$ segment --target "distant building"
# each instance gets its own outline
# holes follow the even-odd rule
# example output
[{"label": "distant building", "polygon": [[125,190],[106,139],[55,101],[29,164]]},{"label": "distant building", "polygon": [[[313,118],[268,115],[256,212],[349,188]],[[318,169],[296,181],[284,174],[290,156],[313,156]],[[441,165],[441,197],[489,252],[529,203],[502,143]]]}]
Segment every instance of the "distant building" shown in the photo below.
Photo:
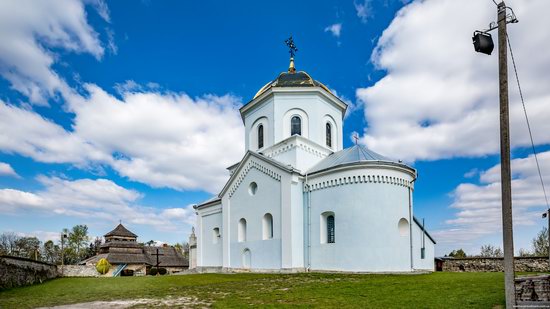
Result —
[{"label": "distant building", "polygon": [[401,161],[382,156],[359,144],[343,149],[344,132],[343,121],[347,105],[328,88],[305,72],[296,71],[292,57],[289,69],[261,88],[252,100],[239,109],[246,130],[244,138],[247,151],[241,161],[229,167],[229,179],[217,196],[195,206],[198,217],[196,260],[199,271],[239,270],[300,272],[309,270],[367,272],[409,272],[417,270],[434,270],[434,240],[413,213],[413,193],[418,171]]},{"label": "distant building", "polygon": [[79,264],[88,265],[95,265],[101,258],[106,258],[112,266],[106,275],[145,275],[153,267],[157,267],[157,256],[158,258],[158,267],[167,269],[168,273],[178,272],[187,269],[189,265],[188,261],[179,250],[174,247],[170,246],[157,247],[153,246],[145,246],[137,241],[138,236],[130,231],[120,223],[115,229],[104,235],[105,243],[101,245],[99,254],[83,261]]}]

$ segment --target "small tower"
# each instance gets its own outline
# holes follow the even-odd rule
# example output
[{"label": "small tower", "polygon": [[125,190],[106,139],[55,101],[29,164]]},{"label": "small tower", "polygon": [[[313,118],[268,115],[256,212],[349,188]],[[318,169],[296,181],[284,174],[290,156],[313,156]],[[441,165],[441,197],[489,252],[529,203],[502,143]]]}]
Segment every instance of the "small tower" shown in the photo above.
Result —
[{"label": "small tower", "polygon": [[194,227],[192,227],[192,231],[189,237],[189,269],[193,269],[197,267],[197,257],[196,259],[197,253],[197,240]]}]

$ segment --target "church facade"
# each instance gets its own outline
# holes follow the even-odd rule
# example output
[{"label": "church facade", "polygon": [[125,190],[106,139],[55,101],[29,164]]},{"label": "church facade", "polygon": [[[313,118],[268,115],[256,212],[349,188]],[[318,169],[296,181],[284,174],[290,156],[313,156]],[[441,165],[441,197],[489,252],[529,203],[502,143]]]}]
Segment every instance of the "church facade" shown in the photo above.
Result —
[{"label": "church facade", "polygon": [[434,269],[434,250],[435,242],[413,214],[413,192],[417,173],[415,169],[401,162],[378,154],[361,145],[343,149],[343,121],[347,105],[321,83],[313,79],[305,72],[295,70],[292,57],[290,68],[260,89],[253,99],[240,109],[245,128],[246,153],[240,162],[228,168],[230,176],[225,186],[217,196],[194,207],[197,215],[197,243],[196,262],[199,270],[208,271],[236,270],[297,272],[306,271],[402,272]]}]

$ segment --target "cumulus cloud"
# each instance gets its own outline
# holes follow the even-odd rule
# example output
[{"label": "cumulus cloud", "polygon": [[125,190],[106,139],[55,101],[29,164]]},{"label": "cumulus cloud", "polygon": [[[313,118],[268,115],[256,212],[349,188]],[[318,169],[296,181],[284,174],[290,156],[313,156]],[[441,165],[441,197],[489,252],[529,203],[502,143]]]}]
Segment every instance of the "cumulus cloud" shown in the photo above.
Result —
[{"label": "cumulus cloud", "polygon": [[79,218],[89,218],[115,223],[121,218],[132,224],[150,225],[160,230],[176,230],[182,228],[183,223],[191,224],[194,218],[194,214],[190,207],[184,208],[159,209],[138,204],[143,195],[134,190],[128,190],[107,179],[82,179],[72,180],[55,177],[38,176],[37,180],[45,188],[34,192],[29,192],[11,189],[0,189],[0,210],[5,214],[21,214],[27,212],[41,213],[45,216],[51,214],[62,215]]},{"label": "cumulus cloud", "polygon": [[326,27],[324,30],[325,32],[329,32],[334,36],[338,38],[340,37],[342,28],[342,23],[336,23]]},{"label": "cumulus cloud", "polygon": [[125,90],[121,101],[95,85],[89,84],[84,86],[89,93],[88,97],[72,101],[70,107],[74,115],[72,130],[68,130],[32,111],[9,105],[0,101],[0,150],[30,157],[39,162],[54,163],[70,163],[81,168],[92,168],[98,166],[110,166],[121,175],[154,187],[167,187],[177,189],[200,189],[215,193],[222,187],[227,178],[226,167],[239,160],[244,152],[243,136],[244,131],[237,107],[240,103],[239,99],[230,95],[220,96],[208,95],[194,99],[184,94],[134,91]]},{"label": "cumulus cloud", "polygon": [[7,104],[0,100],[0,150],[7,153],[14,153],[29,157],[39,162],[52,163],[72,163],[80,167],[85,167],[91,162],[110,162],[110,156],[100,151],[95,147],[72,132],[67,131],[61,126],[45,118],[33,111]]},{"label": "cumulus cloud", "polygon": [[244,152],[244,145],[242,139],[244,131],[238,110],[241,101],[232,95],[221,96],[208,95],[194,99],[184,94],[152,92],[125,92],[121,101],[95,85],[85,85],[90,95],[88,99],[72,106],[75,113],[74,126],[74,134],[93,145],[103,153],[108,153],[112,158],[111,166],[122,175],[134,180],[156,187],[168,187],[176,189],[203,189],[214,193],[221,189],[227,177],[226,167],[239,160]]},{"label": "cumulus cloud", "polygon": [[18,178],[20,178],[20,177],[15,171],[12,167],[12,166],[6,163],[2,162],[0,162],[0,176],[10,176]]},{"label": "cumulus cloud", "polygon": [[[451,244],[456,247],[461,245],[466,246],[471,245],[481,238],[493,235],[500,235],[502,226],[501,207],[500,165],[495,165],[489,169],[481,172],[479,178],[481,184],[461,183],[453,192],[453,201],[451,208],[456,210],[454,218],[445,221],[447,228],[433,232],[441,245]],[[541,214],[547,208],[534,157],[532,156],[512,160],[513,177],[512,181],[513,203],[513,217],[515,226],[527,226],[536,224]],[[538,155],[545,183],[550,183],[550,150]]]},{"label": "cumulus cloud", "polygon": [[51,49],[59,49],[79,53],[88,53],[99,59],[103,56],[104,50],[96,32],[87,22],[84,5],[81,1],[72,0],[40,1],[23,0],[19,1],[0,1],[0,8],[0,70],[0,74],[10,82],[12,88],[26,96],[32,103],[46,105],[49,98],[55,97],[57,93],[71,95],[72,90],[66,83],[52,68],[57,59],[56,54]]},{"label": "cumulus cloud", "polygon": [[[244,134],[238,110],[240,99],[230,95],[219,96],[209,95],[192,98],[183,93],[161,92],[159,85],[151,82],[144,87],[130,80],[114,86],[122,99],[115,97],[94,84],[82,84],[81,95],[71,88],[66,83],[52,68],[58,57],[53,50],[62,49],[79,53],[88,53],[99,59],[104,55],[104,49],[94,29],[87,23],[84,3],[92,5],[106,22],[111,22],[108,6],[101,0],[61,0],[36,3],[30,1],[2,2],[0,6],[0,74],[9,81],[14,89],[29,97],[30,102],[45,104],[49,98],[61,93],[65,102],[64,110],[71,113],[70,123],[64,127],[30,109],[0,101],[0,151],[30,157],[36,161],[48,163],[69,163],[81,168],[100,171],[105,166],[111,167],[121,175],[154,187],[167,187],[177,189],[206,190],[214,193],[222,187],[227,175],[225,167],[237,161],[244,152],[243,138]],[[116,46],[108,43],[106,47],[116,54]],[[112,40],[114,34],[107,29],[108,41]]]},{"label": "cumulus cloud", "polygon": [[[365,115],[368,125],[362,138],[363,143],[378,152],[410,161],[419,160],[434,160],[443,158],[484,156],[498,152],[499,146],[498,76],[497,55],[490,57],[473,52],[471,38],[473,30],[481,29],[496,18],[496,8],[492,2],[440,0],[413,1],[400,11],[379,40],[371,58],[376,67],[388,73],[372,87],[357,89],[357,98],[365,104]],[[550,124],[547,120],[550,116],[550,90],[547,86],[550,82],[550,59],[545,51],[550,49],[550,33],[543,31],[531,31],[550,27],[550,20],[543,15],[550,7],[550,3],[543,0],[509,2],[521,22],[509,27],[511,40],[513,45],[536,143],[542,144],[550,143]],[[522,109],[514,82],[510,86],[512,146],[526,146],[530,144]]]}]

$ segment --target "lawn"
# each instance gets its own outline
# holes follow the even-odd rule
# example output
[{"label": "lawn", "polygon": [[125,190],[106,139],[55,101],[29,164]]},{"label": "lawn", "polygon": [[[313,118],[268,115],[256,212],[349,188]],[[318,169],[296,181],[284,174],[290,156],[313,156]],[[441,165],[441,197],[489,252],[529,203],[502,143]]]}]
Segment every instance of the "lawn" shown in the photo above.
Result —
[{"label": "lawn", "polygon": [[503,273],[453,273],[437,272],[437,273],[418,275],[379,275],[323,274],[316,273],[283,275],[277,274],[205,274],[151,277],[83,278],[64,278],[52,280],[39,285],[0,291],[0,308],[28,308],[104,300],[140,299],[144,298],[165,299],[180,297],[188,297],[202,301],[198,306],[210,303],[213,307],[274,306],[332,307],[391,308],[491,308],[504,305]]}]

